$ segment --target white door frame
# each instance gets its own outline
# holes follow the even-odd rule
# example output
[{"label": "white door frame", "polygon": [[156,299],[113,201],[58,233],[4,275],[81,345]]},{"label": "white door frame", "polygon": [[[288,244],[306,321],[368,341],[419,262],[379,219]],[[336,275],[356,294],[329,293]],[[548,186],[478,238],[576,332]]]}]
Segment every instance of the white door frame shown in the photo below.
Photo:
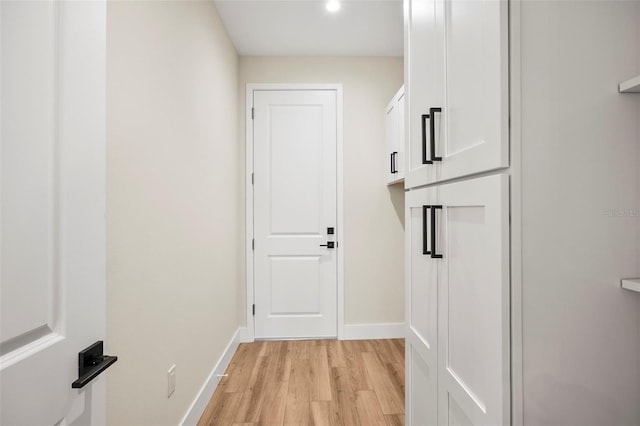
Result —
[{"label": "white door frame", "polygon": [[255,337],[254,319],[252,308],[254,301],[254,263],[252,242],[253,238],[254,210],[253,200],[254,198],[252,176],[254,168],[253,129],[252,108],[254,91],[266,90],[332,90],[336,92],[337,105],[337,182],[337,209],[336,240],[339,244],[337,252],[337,313],[338,339],[343,340],[344,332],[344,226],[343,203],[343,105],[342,84],[246,84],[245,119],[246,123],[245,146],[245,170],[246,222],[245,226],[246,282],[246,322],[247,332],[243,341],[254,341]]}]

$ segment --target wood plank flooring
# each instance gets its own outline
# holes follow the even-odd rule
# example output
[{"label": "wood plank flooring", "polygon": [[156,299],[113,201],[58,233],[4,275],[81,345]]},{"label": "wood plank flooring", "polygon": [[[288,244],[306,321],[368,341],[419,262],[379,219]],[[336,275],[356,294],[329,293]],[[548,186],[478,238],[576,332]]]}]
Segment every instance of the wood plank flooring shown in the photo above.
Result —
[{"label": "wood plank flooring", "polygon": [[285,341],[256,342],[240,345],[227,370],[227,376],[222,379],[198,423],[201,426],[313,425],[376,426],[404,426],[404,339],[389,339],[385,340],[353,340],[347,341],[329,340]]}]

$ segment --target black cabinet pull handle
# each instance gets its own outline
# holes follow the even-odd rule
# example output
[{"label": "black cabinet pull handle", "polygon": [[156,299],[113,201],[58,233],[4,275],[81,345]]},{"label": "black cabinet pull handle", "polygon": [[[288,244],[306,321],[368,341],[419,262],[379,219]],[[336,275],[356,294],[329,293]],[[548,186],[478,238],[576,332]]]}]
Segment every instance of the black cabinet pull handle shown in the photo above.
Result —
[{"label": "black cabinet pull handle", "polygon": [[427,214],[428,210],[432,207],[429,205],[423,205],[422,208],[423,208],[422,213],[422,224],[423,230],[422,234],[423,242],[423,255],[431,255],[431,251],[428,250],[428,243],[427,220]]},{"label": "black cabinet pull handle", "polygon": [[391,173],[393,174],[398,173],[398,171],[396,165],[396,157],[398,153],[399,152],[395,152],[391,153]]},{"label": "black cabinet pull handle", "polygon": [[430,115],[428,114],[423,114],[422,117],[422,128],[421,126],[422,132],[422,164],[433,164],[433,161],[428,160],[427,158],[426,135],[426,121],[430,119]]},{"label": "black cabinet pull handle", "polygon": [[435,113],[441,113],[442,109],[438,107],[431,107],[430,110],[430,147],[431,161],[442,161],[442,157],[435,156]]},{"label": "black cabinet pull handle", "polygon": [[431,208],[431,231],[432,229],[431,238],[431,247],[432,249],[430,254],[432,258],[441,258],[444,256],[441,254],[437,254],[436,243],[437,232],[436,229],[436,210],[442,210],[442,205],[432,205]]},{"label": "black cabinet pull handle", "polygon": [[84,349],[84,350],[78,353],[79,359],[79,369],[78,367],[79,378],[72,383],[72,388],[78,389],[82,388],[94,379],[100,374],[117,361],[117,356],[103,355],[103,341],[99,341]]}]

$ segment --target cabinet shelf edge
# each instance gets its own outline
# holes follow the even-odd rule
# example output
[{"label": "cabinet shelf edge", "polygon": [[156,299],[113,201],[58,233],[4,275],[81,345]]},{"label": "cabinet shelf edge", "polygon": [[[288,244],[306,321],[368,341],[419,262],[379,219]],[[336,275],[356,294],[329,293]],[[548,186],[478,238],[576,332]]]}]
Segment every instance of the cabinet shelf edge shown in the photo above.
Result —
[{"label": "cabinet shelf edge", "polygon": [[620,83],[619,86],[619,92],[622,93],[640,93],[640,75],[633,78]]}]

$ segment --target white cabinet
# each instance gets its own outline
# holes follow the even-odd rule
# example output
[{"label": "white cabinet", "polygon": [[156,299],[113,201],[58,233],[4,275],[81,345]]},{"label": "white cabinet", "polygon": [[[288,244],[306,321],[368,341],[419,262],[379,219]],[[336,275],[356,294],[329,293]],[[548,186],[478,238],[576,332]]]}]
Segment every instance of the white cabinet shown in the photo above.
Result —
[{"label": "white cabinet", "polygon": [[404,169],[405,131],[405,91],[403,85],[389,103],[385,111],[386,139],[386,171],[385,173],[387,185],[403,182],[405,177]]},{"label": "white cabinet", "polygon": [[[640,372],[637,367],[640,356],[640,299],[636,298],[637,279],[619,279],[640,276],[638,148],[638,103],[634,95],[614,95],[615,83],[637,72],[636,58],[640,45],[636,32],[640,9],[627,2],[527,2],[513,1],[405,0],[405,76],[408,128],[406,194],[406,425],[439,425],[640,424]],[[638,77],[619,84],[622,93],[640,92]],[[507,49],[507,6],[511,13],[509,53]],[[570,54],[584,51],[595,52],[590,56]],[[509,57],[511,77],[507,75],[507,53]]]},{"label": "white cabinet", "polygon": [[408,162],[405,187],[411,188],[496,169],[508,167],[508,5],[506,1],[484,0],[405,0],[406,45],[405,80],[408,96],[408,115],[410,134],[406,148]]},{"label": "white cabinet", "polygon": [[409,191],[406,196],[406,311],[407,425],[507,425],[510,417],[510,333],[509,284],[508,177],[504,173],[480,178]]}]

